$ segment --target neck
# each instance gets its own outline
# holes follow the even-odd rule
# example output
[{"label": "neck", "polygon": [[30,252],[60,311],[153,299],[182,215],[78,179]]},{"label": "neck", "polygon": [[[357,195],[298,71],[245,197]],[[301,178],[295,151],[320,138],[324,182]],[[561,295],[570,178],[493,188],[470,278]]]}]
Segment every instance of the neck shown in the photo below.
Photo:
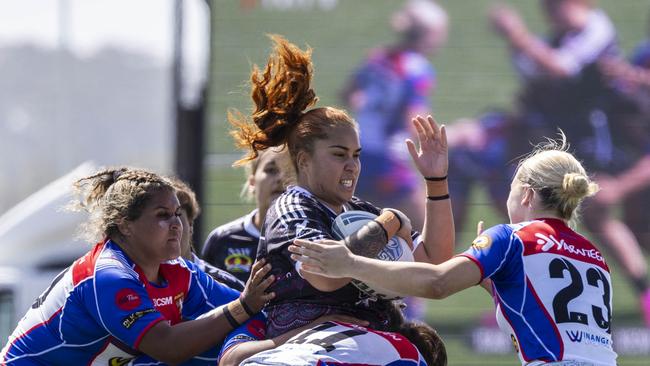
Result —
[{"label": "neck", "polygon": [[131,245],[124,241],[120,241],[114,240],[122,249],[126,253],[129,258],[139,266],[149,282],[159,282],[159,276],[160,262],[151,261],[148,257],[136,249]]},{"label": "neck", "polygon": [[256,207],[258,207],[257,211],[254,216],[252,220],[253,225],[260,231],[264,222],[266,214],[266,212],[268,209],[268,207],[264,207],[264,206],[259,205]]},{"label": "neck", "polygon": [[558,214],[553,211],[547,210],[531,210],[526,216],[525,221],[529,221],[534,219],[543,218],[548,218],[561,220],[566,222],[567,220],[564,219],[557,215]]}]

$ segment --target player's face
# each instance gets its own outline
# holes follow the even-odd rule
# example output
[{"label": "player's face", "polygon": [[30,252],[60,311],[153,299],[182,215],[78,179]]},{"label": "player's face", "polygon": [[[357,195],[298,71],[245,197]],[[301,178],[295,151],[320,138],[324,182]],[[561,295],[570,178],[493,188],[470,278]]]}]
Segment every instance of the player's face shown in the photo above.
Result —
[{"label": "player's face", "polygon": [[343,205],[352,198],[361,169],[360,160],[361,148],[358,133],[352,126],[346,125],[336,127],[328,132],[328,139],[316,140],[313,151],[312,156],[304,156],[305,160],[302,174],[303,180],[300,184],[305,186],[312,193],[337,212],[341,210]]},{"label": "player's face", "polygon": [[510,223],[517,223],[525,220],[524,212],[525,208],[522,204],[522,202],[524,191],[524,186],[518,177],[519,174],[518,171],[511,183],[511,187],[509,195],[507,202],[507,207]]},{"label": "player's face", "polygon": [[128,233],[125,238],[132,250],[137,251],[139,257],[144,258],[148,261],[159,263],[168,260],[176,258],[181,255],[181,239],[183,228],[180,216],[180,205],[176,195],[172,190],[163,190],[153,194],[151,198],[143,210],[141,215],[137,219],[128,222]]},{"label": "player's face", "polygon": [[256,170],[254,174],[249,177],[249,184],[254,188],[256,204],[258,208],[265,208],[269,207],[271,202],[281,194],[285,189],[284,182],[286,178],[286,173],[284,171],[289,169],[287,154],[270,150],[264,152],[261,157]]}]

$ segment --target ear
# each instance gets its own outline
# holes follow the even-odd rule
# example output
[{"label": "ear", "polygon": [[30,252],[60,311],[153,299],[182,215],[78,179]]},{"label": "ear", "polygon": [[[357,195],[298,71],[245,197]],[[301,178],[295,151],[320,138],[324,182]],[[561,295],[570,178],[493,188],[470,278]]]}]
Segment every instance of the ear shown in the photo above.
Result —
[{"label": "ear", "polygon": [[117,226],[120,232],[124,237],[128,237],[131,236],[131,226],[129,221],[125,219],[121,219]]},{"label": "ear", "polygon": [[248,193],[253,194],[255,193],[255,183],[254,174],[250,174],[247,179]]},{"label": "ear", "polygon": [[522,196],[521,202],[521,206],[528,207],[532,206],[532,201],[533,203],[535,193],[533,189],[529,187],[524,187],[524,192]]},{"label": "ear", "polygon": [[296,159],[297,165],[299,170],[303,170],[307,168],[309,164],[309,154],[305,151],[299,151],[297,154]]}]

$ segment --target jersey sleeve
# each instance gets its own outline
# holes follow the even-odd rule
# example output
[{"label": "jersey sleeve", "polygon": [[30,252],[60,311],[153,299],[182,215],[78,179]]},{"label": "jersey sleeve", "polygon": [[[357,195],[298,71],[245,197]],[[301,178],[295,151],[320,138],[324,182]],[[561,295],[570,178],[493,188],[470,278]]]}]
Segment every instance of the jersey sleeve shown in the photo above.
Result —
[{"label": "jersey sleeve", "polygon": [[156,324],[164,319],[162,314],[157,311],[145,288],[138,278],[136,272],[130,273],[118,267],[107,267],[96,272],[94,287],[95,296],[95,304],[87,304],[91,310],[91,315],[113,336],[134,349],[138,349],[139,343],[146,332]]},{"label": "jersey sleeve", "polygon": [[466,257],[476,263],[481,272],[481,281],[486,278],[491,278],[499,274],[500,271],[508,265],[508,262],[512,260],[515,252],[516,238],[511,227],[507,225],[498,225],[486,230],[474,239],[469,249],[458,255]]},{"label": "jersey sleeve", "polygon": [[226,337],[223,343],[223,345],[219,354],[219,360],[233,347],[239,344],[251,341],[263,340],[266,336],[266,317],[263,313],[259,313],[239,327],[230,332]]},{"label": "jersey sleeve", "polygon": [[189,288],[187,296],[183,303],[182,315],[184,319],[195,319],[201,315],[217,307],[230,302],[236,299],[240,296],[240,292],[218,282],[206,273],[198,268],[192,261],[186,261],[187,265],[191,271]]},{"label": "jersey sleeve", "polygon": [[407,82],[410,86],[406,89],[408,93],[406,100],[408,109],[425,108],[429,108],[429,98],[431,93],[435,87],[436,80],[435,71],[433,68],[425,58],[419,55],[410,55],[405,62],[405,69],[407,73]]}]

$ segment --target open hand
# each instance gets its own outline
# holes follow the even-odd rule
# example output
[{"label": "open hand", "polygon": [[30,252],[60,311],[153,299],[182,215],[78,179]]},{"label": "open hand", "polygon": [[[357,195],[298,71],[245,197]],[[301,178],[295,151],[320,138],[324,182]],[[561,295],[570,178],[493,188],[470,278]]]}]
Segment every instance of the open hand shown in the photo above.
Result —
[{"label": "open hand", "polygon": [[425,177],[443,177],[447,175],[448,165],[448,148],[446,130],[444,125],[439,126],[431,115],[426,118],[419,116],[411,120],[417,132],[419,150],[411,139],[406,140],[407,147],[412,158],[419,172]]},{"label": "open hand", "polygon": [[267,293],[266,291],[270,285],[274,282],[275,278],[272,274],[267,277],[267,275],[271,269],[271,265],[266,263],[265,259],[260,259],[254,263],[251,270],[251,274],[241,295],[241,299],[248,305],[253,312],[258,312],[263,308],[266,303],[275,297],[275,292]]},{"label": "open hand", "polygon": [[301,270],[307,272],[331,278],[343,278],[348,277],[347,272],[352,266],[354,262],[354,255],[345,245],[342,241],[325,240],[320,242],[314,242],[300,239],[296,239],[293,244],[289,246],[288,250],[292,253],[291,258],[297,261],[301,262]]}]

